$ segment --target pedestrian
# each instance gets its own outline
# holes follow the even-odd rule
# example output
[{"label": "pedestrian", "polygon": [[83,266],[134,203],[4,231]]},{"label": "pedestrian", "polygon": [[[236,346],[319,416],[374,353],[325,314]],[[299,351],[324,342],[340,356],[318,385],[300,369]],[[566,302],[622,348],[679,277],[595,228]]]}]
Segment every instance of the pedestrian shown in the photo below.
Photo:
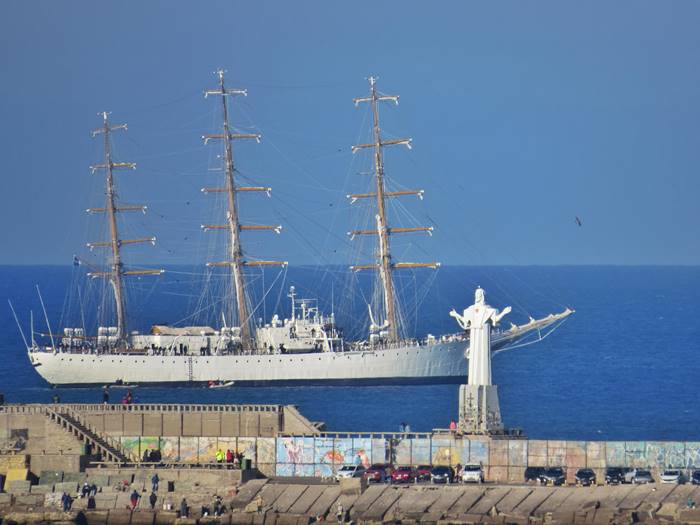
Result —
[{"label": "pedestrian", "polygon": [[223,507],[221,497],[217,495],[215,499],[213,507],[215,516],[221,516],[223,512]]},{"label": "pedestrian", "polygon": [[67,512],[67,503],[66,505],[67,493],[65,492],[62,493],[61,502],[62,510],[65,512]]},{"label": "pedestrian", "polygon": [[453,431],[454,429],[455,431],[457,426],[455,421],[453,420],[451,420],[449,425],[449,429]]},{"label": "pedestrian", "polygon": [[146,463],[151,461],[151,453],[150,449],[146,449],[143,454],[142,461],[142,462]]},{"label": "pedestrian", "polygon": [[67,493],[64,492],[64,495],[65,499],[63,499],[63,508],[64,512],[67,512],[71,510],[73,500],[71,496]]},{"label": "pedestrian", "polygon": [[338,502],[337,508],[336,511],[337,522],[340,524],[344,522],[345,512],[345,510],[342,504],[343,503]]},{"label": "pedestrian", "polygon": [[105,405],[109,403],[109,391],[108,386],[105,386],[103,390],[103,404],[105,404]]},{"label": "pedestrian", "polygon": [[152,510],[155,509],[155,506],[157,502],[157,496],[155,492],[152,492],[149,498],[150,507]]},{"label": "pedestrian", "polygon": [[226,454],[226,463],[231,464],[233,461],[233,454],[231,450],[229,449],[227,449]]},{"label": "pedestrian", "polygon": [[151,478],[152,488],[152,492],[156,492],[158,491],[159,477],[157,473],[154,473],[152,477]]},{"label": "pedestrian", "polygon": [[97,486],[94,482],[92,485],[91,483],[90,489],[89,496],[93,496],[92,497],[96,496],[97,492]]},{"label": "pedestrian", "polygon": [[52,398],[53,403],[55,404],[59,404],[60,402],[60,398],[58,394],[54,394]]},{"label": "pedestrian", "polygon": [[183,498],[180,505],[180,517],[183,518],[187,518],[188,516],[188,506],[185,498]]},{"label": "pedestrian", "polygon": [[223,463],[224,459],[224,454],[222,450],[220,449],[218,449],[216,453],[216,462],[219,463]]},{"label": "pedestrian", "polygon": [[96,509],[96,501],[94,496],[90,495],[87,501],[87,508],[88,510],[92,510]]},{"label": "pedestrian", "polygon": [[131,494],[130,498],[131,506],[132,506],[132,510],[135,509],[138,504],[140,498],[139,494],[135,489]]},{"label": "pedestrian", "polygon": [[90,489],[89,484],[85,481],[82,487],[80,495],[80,498],[85,498],[89,495]]}]

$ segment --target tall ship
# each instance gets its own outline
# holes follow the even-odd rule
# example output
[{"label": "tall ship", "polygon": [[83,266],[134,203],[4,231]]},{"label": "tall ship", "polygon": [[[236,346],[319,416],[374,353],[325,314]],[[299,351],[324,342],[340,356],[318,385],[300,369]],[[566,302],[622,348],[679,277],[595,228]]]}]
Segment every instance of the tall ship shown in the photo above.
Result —
[{"label": "tall ship", "polygon": [[[118,216],[132,211],[147,211],[145,206],[120,205],[114,177],[115,170],[136,168],[132,163],[115,161],[112,152],[112,134],[127,127],[110,123],[108,114],[104,112],[102,126],[92,134],[104,140],[104,161],[91,169],[105,174],[105,202],[102,207],[89,209],[88,213],[106,215],[109,238],[87,244],[91,250],[104,250],[108,254],[103,268],[89,268],[88,277],[105,281],[105,300],[113,303],[113,322],[89,335],[85,327],[63,327],[55,332],[39,333],[31,325],[31,337],[25,342],[32,367],[51,385],[172,384],[217,384],[242,386],[274,383],[297,384],[433,383],[463,380],[467,373],[468,334],[463,331],[420,339],[403,336],[393,274],[406,268],[438,269],[439,262],[398,262],[392,257],[391,238],[400,235],[432,231],[432,227],[392,227],[388,220],[387,201],[415,194],[422,198],[423,190],[389,191],[385,184],[383,149],[399,145],[411,146],[411,139],[387,139],[382,136],[379,120],[379,107],[382,102],[398,103],[398,97],[379,93],[375,78],[369,77],[369,95],[354,99],[355,105],[370,104],[372,119],[372,142],[352,146],[353,153],[368,149],[373,155],[373,191],[348,195],[349,200],[374,204],[372,227],[349,232],[351,238],[370,236],[376,238],[375,260],[350,267],[351,272],[376,272],[375,309],[368,303],[368,334],[360,341],[346,341],[333,313],[323,315],[316,300],[303,298],[291,286],[288,297],[292,313],[287,317],[274,316],[268,321],[255,321],[256,309],[248,298],[249,268],[287,265],[285,261],[253,259],[245,252],[242,232],[269,231],[280,233],[281,225],[243,224],[238,207],[244,203],[243,196],[253,191],[270,195],[271,187],[241,185],[234,162],[233,143],[244,138],[260,141],[260,134],[235,132],[229,117],[232,97],[248,95],[245,90],[226,87],[224,70],[219,70],[217,88],[205,92],[205,97],[219,97],[223,122],[218,133],[203,136],[204,143],[217,142],[222,145],[223,184],[200,191],[225,197],[225,215],[219,224],[202,224],[203,231],[226,236],[226,255],[222,260],[207,262],[210,271],[222,271],[231,292],[222,296],[223,310],[215,325],[180,326],[154,325],[148,334],[129,330],[124,286],[127,279],[163,274],[163,269],[130,269],[124,262],[122,250],[132,244],[155,243],[155,237],[122,239]],[[539,341],[556,329],[572,313],[571,309],[493,332],[492,344],[495,351]]]}]

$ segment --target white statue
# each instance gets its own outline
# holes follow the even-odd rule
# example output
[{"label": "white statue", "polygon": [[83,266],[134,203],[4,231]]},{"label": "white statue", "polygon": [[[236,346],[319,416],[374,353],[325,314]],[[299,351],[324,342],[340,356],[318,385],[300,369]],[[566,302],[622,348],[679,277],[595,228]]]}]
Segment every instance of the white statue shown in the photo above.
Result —
[{"label": "white statue", "polygon": [[478,287],[475,292],[475,303],[463,311],[462,315],[458,314],[454,309],[450,312],[450,316],[454,317],[462,329],[470,331],[470,345],[467,351],[467,357],[469,361],[468,374],[468,385],[491,385],[491,342],[490,335],[491,327],[497,325],[501,319],[511,311],[511,307],[507,307],[501,312],[485,303],[484,289]]}]

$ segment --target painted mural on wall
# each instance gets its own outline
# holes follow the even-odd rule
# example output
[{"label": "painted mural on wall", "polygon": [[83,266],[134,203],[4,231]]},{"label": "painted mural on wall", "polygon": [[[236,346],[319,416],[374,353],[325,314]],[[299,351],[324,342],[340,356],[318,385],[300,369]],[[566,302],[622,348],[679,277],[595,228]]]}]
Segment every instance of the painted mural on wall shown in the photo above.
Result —
[{"label": "painted mural on wall", "polygon": [[124,436],[119,438],[122,447],[126,453],[141,458],[146,450],[161,450],[162,460],[198,463],[215,461],[216,450],[231,450],[242,454],[267,475],[331,477],[342,465],[360,465],[367,467],[374,463],[390,463],[396,465],[448,465],[480,463],[494,472],[504,468],[507,477],[518,477],[518,470],[530,466],[559,466],[571,469],[586,467],[593,468],[604,468],[608,466],[665,468],[669,467],[700,468],[700,442],[619,441],[597,442],[550,440],[518,440],[478,438],[462,439],[446,436],[421,437],[408,438],[402,435],[394,438],[352,437],[241,437],[237,438],[191,437]]}]

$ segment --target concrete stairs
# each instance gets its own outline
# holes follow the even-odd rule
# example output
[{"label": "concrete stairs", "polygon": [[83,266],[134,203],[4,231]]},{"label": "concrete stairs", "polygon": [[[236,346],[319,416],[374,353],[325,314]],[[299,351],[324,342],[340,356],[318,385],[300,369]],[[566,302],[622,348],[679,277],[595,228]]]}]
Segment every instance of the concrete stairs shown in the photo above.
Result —
[{"label": "concrete stairs", "polygon": [[45,406],[45,412],[49,420],[71,433],[80,441],[91,446],[95,452],[99,454],[103,461],[118,462],[122,463],[133,462],[134,459],[125,454],[118,441],[91,428],[86,422],[82,421],[79,415],[69,408],[58,405],[54,407]]}]

